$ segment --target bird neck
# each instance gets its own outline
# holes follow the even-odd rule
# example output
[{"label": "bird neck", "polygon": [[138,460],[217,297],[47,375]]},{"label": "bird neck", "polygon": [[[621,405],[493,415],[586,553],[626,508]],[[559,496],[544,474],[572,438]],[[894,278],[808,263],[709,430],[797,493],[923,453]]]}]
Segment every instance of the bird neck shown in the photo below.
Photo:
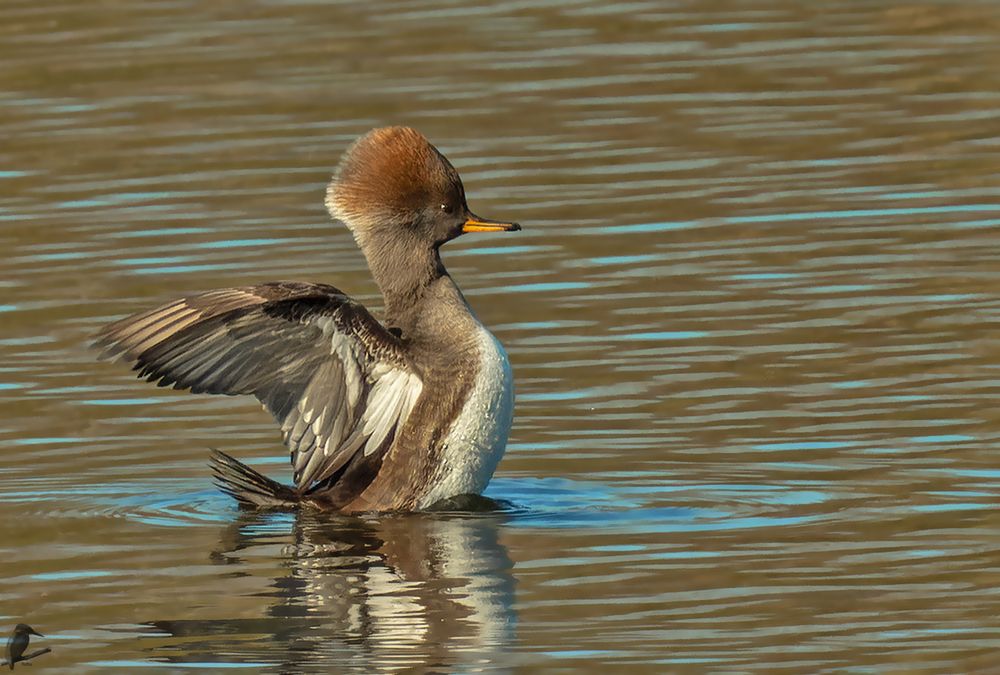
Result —
[{"label": "bird neck", "polygon": [[398,328],[406,335],[415,331],[421,309],[427,298],[429,288],[439,280],[448,276],[436,248],[417,245],[403,238],[388,238],[375,241],[367,241],[362,247],[372,275],[383,296],[386,326]]}]

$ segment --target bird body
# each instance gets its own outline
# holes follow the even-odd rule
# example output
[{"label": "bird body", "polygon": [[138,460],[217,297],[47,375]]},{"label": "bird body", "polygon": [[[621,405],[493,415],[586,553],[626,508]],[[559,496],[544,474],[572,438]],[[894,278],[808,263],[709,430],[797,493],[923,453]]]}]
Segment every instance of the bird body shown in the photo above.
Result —
[{"label": "bird body", "polygon": [[23,623],[19,623],[14,628],[8,640],[6,648],[6,663],[12,671],[17,662],[24,661],[49,651],[48,649],[44,649],[25,657],[24,653],[28,646],[30,641],[30,635],[35,635],[41,637],[45,637],[36,631],[30,626]]}]

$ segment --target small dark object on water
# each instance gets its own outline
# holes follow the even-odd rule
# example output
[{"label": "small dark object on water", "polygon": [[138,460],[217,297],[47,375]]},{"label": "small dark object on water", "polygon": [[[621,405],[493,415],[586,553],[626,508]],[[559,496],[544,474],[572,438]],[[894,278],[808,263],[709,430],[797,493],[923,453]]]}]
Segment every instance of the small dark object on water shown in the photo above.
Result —
[{"label": "small dark object on water", "polygon": [[36,631],[30,626],[23,623],[19,623],[15,627],[8,640],[6,650],[6,663],[12,671],[15,663],[29,660],[51,651],[48,647],[36,651],[24,656],[24,652],[29,645],[30,635],[35,635],[40,637],[44,637],[42,634]]}]

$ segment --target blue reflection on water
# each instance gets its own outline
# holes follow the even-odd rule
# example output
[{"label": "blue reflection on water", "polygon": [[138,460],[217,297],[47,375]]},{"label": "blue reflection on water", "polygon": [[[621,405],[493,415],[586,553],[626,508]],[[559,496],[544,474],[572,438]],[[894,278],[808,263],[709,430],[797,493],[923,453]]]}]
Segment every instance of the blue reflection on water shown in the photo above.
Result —
[{"label": "blue reflection on water", "polygon": [[94,406],[122,406],[141,405],[160,404],[164,403],[164,399],[152,397],[146,398],[105,399],[97,399],[81,401],[79,405]]},{"label": "blue reflection on water", "polygon": [[957,443],[974,441],[975,437],[967,435],[957,434],[945,434],[941,435],[927,435],[911,437],[909,440],[916,443]]},{"label": "blue reflection on water", "polygon": [[64,580],[85,579],[114,576],[121,573],[105,570],[76,570],[70,571],[31,574],[31,578],[38,580],[57,581]]},{"label": "blue reflection on water", "polygon": [[[615,484],[559,478],[499,477],[490,484],[484,495],[497,502],[509,528],[593,528],[629,534],[713,532],[797,526],[838,516],[833,511],[805,509],[832,500],[836,495],[823,490],[823,481],[809,481],[811,489],[798,489],[788,484],[673,484],[650,472],[648,484]],[[2,501],[57,503],[71,515],[88,516],[104,514],[158,527],[186,527],[233,522],[240,512],[234,501],[201,479],[155,479],[84,485],[54,485],[48,492],[35,483],[29,488],[5,491]],[[907,504],[899,510],[922,513],[993,509],[992,492],[957,491],[953,493],[925,493],[925,498],[956,500],[949,502]],[[286,534],[295,523],[295,513],[277,512],[264,515],[255,525],[261,533]],[[598,551],[608,553],[626,553],[646,550],[644,544],[604,544]],[[786,449],[842,447],[840,443],[778,443]],[[695,555],[688,551],[659,551],[651,557],[685,558]],[[984,470],[974,477],[996,478],[1000,471]],[[100,571],[66,572],[66,574],[102,576]],[[55,572],[45,579],[68,578]]]}]

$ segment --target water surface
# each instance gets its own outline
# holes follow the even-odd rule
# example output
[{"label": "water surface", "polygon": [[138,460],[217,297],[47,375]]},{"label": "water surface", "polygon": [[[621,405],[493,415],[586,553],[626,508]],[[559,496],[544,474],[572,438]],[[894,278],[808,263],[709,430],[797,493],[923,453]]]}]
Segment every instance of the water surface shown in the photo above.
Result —
[{"label": "water surface", "polygon": [[[2,453],[0,592],[5,627],[25,620],[47,636],[36,667],[55,672],[148,672],[233,669],[251,672],[539,671],[752,672],[994,672],[1000,668],[1000,515],[998,327],[1000,323],[1000,15],[993,3],[820,2],[658,3],[541,2],[524,4],[256,2],[234,7],[185,1],[95,4],[6,0],[0,14],[0,438]],[[487,494],[508,504],[498,512],[362,518],[242,514],[210,485],[206,448],[219,446],[275,476],[290,479],[276,427],[252,400],[191,396],[138,383],[123,367],[96,363],[86,343],[101,323],[187,292],[279,279],[326,281],[377,307],[376,290],[347,231],[328,222],[322,204],[323,186],[345,145],[369,128],[393,122],[418,126],[461,170],[475,212],[524,224],[516,236],[467,236],[446,248],[445,261],[478,313],[508,348],[519,389],[511,446]]]}]

